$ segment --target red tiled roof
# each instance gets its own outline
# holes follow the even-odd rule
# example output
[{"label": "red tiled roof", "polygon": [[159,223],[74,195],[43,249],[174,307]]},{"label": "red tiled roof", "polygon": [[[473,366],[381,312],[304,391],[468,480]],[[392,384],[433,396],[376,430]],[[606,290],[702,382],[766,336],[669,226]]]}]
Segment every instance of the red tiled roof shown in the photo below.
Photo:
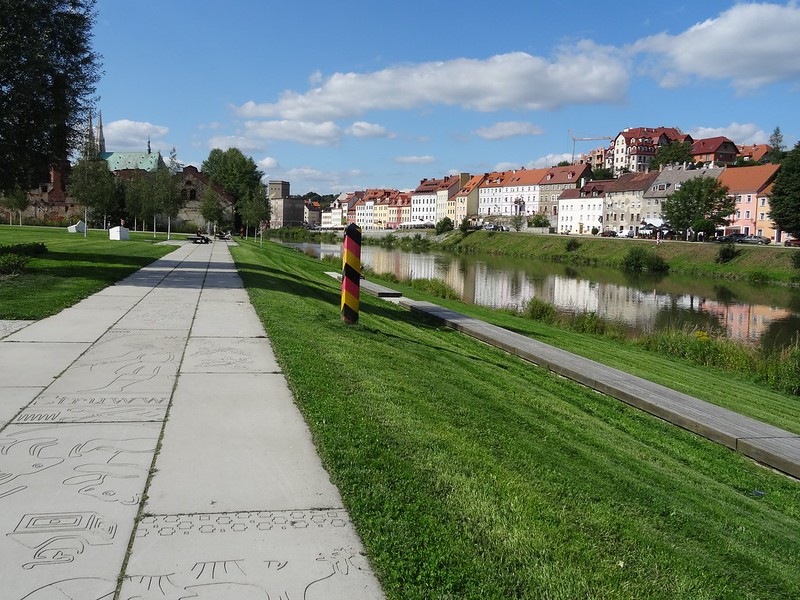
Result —
[{"label": "red tiled roof", "polygon": [[753,161],[758,161],[762,159],[764,155],[771,151],[772,147],[767,144],[754,144],[752,145],[739,147],[739,156],[748,157]]},{"label": "red tiled roof", "polygon": [[562,167],[553,167],[546,170],[546,174],[539,183],[545,185],[565,184],[570,183],[576,184],[580,182],[581,178],[588,176],[591,171],[590,165],[573,165]]},{"label": "red tiled roof", "polygon": [[536,185],[541,183],[543,179],[548,173],[549,169],[545,168],[539,169],[521,169],[514,171],[509,171],[504,186],[521,185]]},{"label": "red tiled roof", "polygon": [[724,136],[719,136],[715,137],[695,140],[692,146],[692,155],[699,154],[714,153],[718,151],[723,144],[728,143],[733,144],[735,151],[738,152],[738,149],[730,139]]},{"label": "red tiled roof", "polygon": [[655,171],[650,173],[628,173],[620,175],[620,177],[605,187],[605,193],[617,192],[638,191],[646,191],[658,177],[659,172]]},{"label": "red tiled roof", "polygon": [[781,165],[767,164],[746,167],[726,168],[719,178],[720,183],[726,186],[731,194],[748,193],[760,193],[771,183],[780,168]]},{"label": "red tiled roof", "polygon": [[455,195],[460,196],[465,196],[469,195],[472,191],[482,183],[486,176],[484,173],[479,175],[475,175],[471,177],[460,191]]}]

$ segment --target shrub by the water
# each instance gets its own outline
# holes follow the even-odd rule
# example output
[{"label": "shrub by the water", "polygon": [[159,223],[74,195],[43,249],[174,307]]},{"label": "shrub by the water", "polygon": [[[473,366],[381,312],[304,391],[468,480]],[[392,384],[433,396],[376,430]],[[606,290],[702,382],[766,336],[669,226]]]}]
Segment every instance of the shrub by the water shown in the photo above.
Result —
[{"label": "shrub by the water", "polygon": [[568,252],[572,252],[577,250],[581,245],[580,243],[577,239],[571,238],[567,240],[566,245],[566,249]]},{"label": "shrub by the water", "polygon": [[622,267],[624,271],[631,273],[640,273],[644,272],[659,273],[664,273],[669,270],[669,266],[663,258],[641,246],[636,246],[629,249],[622,261]]},{"label": "shrub by the water", "polygon": [[719,249],[715,262],[720,264],[724,264],[729,262],[734,259],[738,256],[740,252],[733,243],[723,243]]},{"label": "shrub by the water", "polygon": [[528,302],[523,310],[523,313],[527,318],[538,321],[551,324],[557,320],[558,316],[558,311],[553,305],[537,297],[532,297]]},{"label": "shrub by the water", "polygon": [[572,322],[572,329],[580,333],[605,334],[608,328],[608,322],[594,312],[588,312],[584,313],[581,313],[575,316]]},{"label": "shrub by the water", "polygon": [[458,293],[448,284],[444,280],[436,278],[428,279],[414,279],[407,282],[414,288],[424,292],[444,299],[455,300],[459,299]]}]

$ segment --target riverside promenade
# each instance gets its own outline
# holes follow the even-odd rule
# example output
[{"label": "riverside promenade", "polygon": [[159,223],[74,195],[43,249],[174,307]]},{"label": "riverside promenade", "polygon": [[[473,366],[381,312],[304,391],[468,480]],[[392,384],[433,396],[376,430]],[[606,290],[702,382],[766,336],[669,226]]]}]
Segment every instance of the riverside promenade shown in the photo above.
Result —
[{"label": "riverside promenade", "polygon": [[84,600],[230,599],[377,599],[384,597],[335,486],[329,480],[234,266],[226,242],[183,246],[138,272],[54,316],[35,322],[0,322],[0,597],[4,600],[47,600],[72,598]]}]

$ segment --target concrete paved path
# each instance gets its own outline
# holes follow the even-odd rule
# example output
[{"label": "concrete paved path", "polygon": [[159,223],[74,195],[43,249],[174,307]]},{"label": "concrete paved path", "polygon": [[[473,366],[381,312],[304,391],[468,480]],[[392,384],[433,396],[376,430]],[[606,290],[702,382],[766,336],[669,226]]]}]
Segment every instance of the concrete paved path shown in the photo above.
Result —
[{"label": "concrete paved path", "polygon": [[362,547],[335,488],[325,472],[224,243],[186,245],[121,282],[52,317],[36,322],[0,326],[0,596],[3,600],[102,599],[145,600],[189,598],[210,599],[277,600],[383,598],[383,594],[364,557]]}]

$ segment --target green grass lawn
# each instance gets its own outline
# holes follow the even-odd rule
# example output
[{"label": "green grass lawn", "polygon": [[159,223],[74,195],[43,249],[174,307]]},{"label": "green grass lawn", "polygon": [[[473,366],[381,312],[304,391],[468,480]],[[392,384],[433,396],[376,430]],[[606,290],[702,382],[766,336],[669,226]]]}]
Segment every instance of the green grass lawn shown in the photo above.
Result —
[{"label": "green grass lawn", "polygon": [[[325,464],[357,526],[370,560],[390,598],[544,598],[548,599],[605,598],[800,598],[800,489],[797,482],[761,467],[729,450],[451,330],[432,325],[391,304],[362,294],[361,320],[354,326],[343,325],[339,313],[339,284],[322,273],[330,266],[280,246],[245,243],[231,251]],[[597,353],[634,371],[645,369],[690,393],[726,381],[719,397],[741,384],[733,378],[647,356],[639,349],[636,362],[617,355],[622,346],[591,337],[548,330],[519,318],[457,303],[440,301],[463,312],[495,315],[500,325],[529,332],[540,340],[587,354]]]},{"label": "green grass lawn", "polygon": [[[134,272],[158,258],[172,251],[175,247],[154,245],[152,234],[134,234],[131,241],[110,241],[106,231],[90,231],[85,239],[82,234],[69,234],[65,228],[23,227],[0,225],[0,245],[34,242],[43,242],[49,250],[46,254],[32,258],[24,275],[0,279],[0,319],[39,319],[52,315]],[[159,235],[155,241],[165,240],[165,235]]]},{"label": "green grass lawn", "polygon": [[[732,261],[722,264],[715,262],[720,249],[720,243],[688,243],[670,240],[657,245],[654,240],[592,237],[586,236],[563,236],[527,234],[512,232],[497,232],[475,231],[465,236],[455,231],[444,245],[460,251],[536,258],[568,264],[594,264],[618,269],[631,247],[644,247],[663,258],[670,266],[670,272],[704,276],[723,279],[747,279],[755,277],[781,283],[798,282],[800,275],[793,266],[792,257],[797,249],[771,246],[736,245],[737,255]],[[566,247],[570,240],[578,243],[578,249],[569,252]]]}]

